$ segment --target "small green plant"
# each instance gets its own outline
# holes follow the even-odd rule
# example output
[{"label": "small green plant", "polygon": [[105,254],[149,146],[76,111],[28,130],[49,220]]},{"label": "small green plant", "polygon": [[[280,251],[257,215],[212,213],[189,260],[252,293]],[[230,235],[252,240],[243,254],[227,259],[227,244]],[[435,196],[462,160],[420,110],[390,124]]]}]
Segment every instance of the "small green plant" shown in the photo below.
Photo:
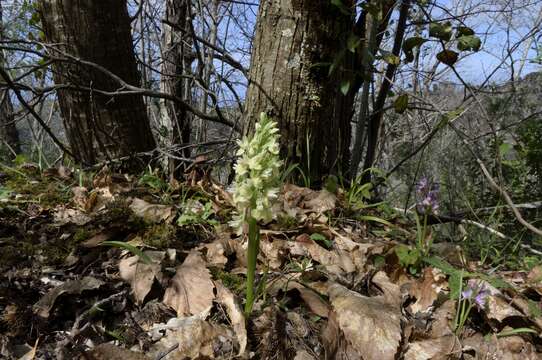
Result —
[{"label": "small green plant", "polygon": [[139,179],[138,183],[141,185],[145,185],[151,188],[156,191],[166,191],[169,187],[168,183],[159,177],[156,171],[149,166],[147,170]]},{"label": "small green plant", "polygon": [[218,225],[218,221],[212,218],[215,214],[215,210],[213,209],[211,201],[207,201],[200,210],[194,210],[194,204],[201,204],[195,200],[192,200],[185,203],[185,209],[178,219],[177,222],[179,226],[195,225],[200,224]]},{"label": "small green plant", "polygon": [[300,164],[295,163],[288,166],[282,173],[280,177],[281,184],[282,183],[286,182],[289,180],[296,180],[296,177],[293,175],[296,170],[299,175],[303,186],[309,188],[311,187],[311,181],[310,176],[307,176],[305,172],[303,170],[299,165]]},{"label": "small green plant", "polygon": [[245,308],[245,313],[250,316],[255,299],[254,285],[257,257],[259,250],[260,231],[258,221],[270,222],[272,218],[271,206],[273,201],[277,198],[280,184],[280,170],[282,163],[279,158],[278,129],[275,122],[262,112],[260,119],[255,128],[255,132],[252,137],[246,137],[239,142],[239,149],[237,153],[239,158],[235,166],[235,176],[233,200],[237,211],[232,222],[233,226],[241,233],[248,237],[247,264],[247,288]]},{"label": "small green plant", "polygon": [[416,248],[412,248],[405,245],[400,245],[395,248],[395,253],[399,261],[400,265],[413,275],[416,275],[420,270],[423,258],[421,252]]},{"label": "small green plant", "polygon": [[364,207],[367,199],[368,201],[371,197],[371,191],[373,187],[372,183],[360,184],[361,175],[359,177],[352,181],[350,185],[345,194],[346,203],[347,207],[354,210],[358,210]]},{"label": "small green plant", "polygon": [[319,233],[315,233],[310,236],[310,237],[313,241],[321,243],[325,248],[329,249],[333,246],[333,242],[325,237],[325,236]]},{"label": "small green plant", "polygon": [[344,183],[344,179],[341,178],[340,184],[345,190],[345,199],[347,207],[352,210],[360,210],[381,205],[382,203],[369,204],[369,200],[372,199],[374,186],[372,182],[362,183],[362,179],[367,172],[374,173],[382,178],[386,175],[382,171],[376,168],[370,168],[365,170],[354,179],[352,179],[348,185]]}]

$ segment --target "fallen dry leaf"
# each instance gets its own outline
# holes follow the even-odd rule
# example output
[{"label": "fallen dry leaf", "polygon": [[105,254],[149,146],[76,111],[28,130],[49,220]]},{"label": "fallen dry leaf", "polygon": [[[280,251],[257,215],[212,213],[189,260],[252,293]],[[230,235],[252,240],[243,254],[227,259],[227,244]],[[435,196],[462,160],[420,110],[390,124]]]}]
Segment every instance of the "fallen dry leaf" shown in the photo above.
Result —
[{"label": "fallen dry leaf", "polygon": [[239,346],[238,356],[243,355],[246,349],[247,343],[247,333],[244,314],[241,308],[235,298],[235,295],[221,283],[215,282],[215,286],[217,290],[216,301],[224,306],[231,322],[233,330],[237,338]]},{"label": "fallen dry leaf", "polygon": [[202,319],[198,316],[190,316],[192,317],[179,318],[173,323],[168,322],[168,329],[166,335],[159,340],[151,349],[151,353],[157,354],[166,350],[178,344],[178,348],[169,354],[167,359],[174,360],[197,359],[231,359],[236,347],[236,339],[232,331],[225,326],[213,324]]},{"label": "fallen dry leaf", "polygon": [[178,316],[186,316],[195,315],[206,311],[211,308],[214,297],[214,285],[211,276],[201,255],[196,252],[191,252],[184,261],[183,264],[177,267],[176,275],[172,278],[170,286],[166,290],[163,302],[177,311]]},{"label": "fallen dry leaf", "polygon": [[92,220],[89,216],[83,213],[82,211],[70,208],[67,208],[63,206],[57,206],[54,210],[53,216],[55,225],[60,226],[65,225],[71,223],[81,226],[85,225]]},{"label": "fallen dry leaf", "polygon": [[145,251],[144,253],[151,259],[151,263],[149,264],[139,261],[139,256],[133,256],[129,258],[123,259],[119,262],[119,270],[121,278],[130,284],[136,300],[138,304],[142,304],[145,298],[150,291],[155,278],[160,281],[162,277],[161,268],[161,263],[165,256],[165,251]]},{"label": "fallen dry leaf", "polygon": [[422,278],[408,284],[408,293],[417,300],[413,303],[408,307],[413,315],[419,312],[425,312],[429,311],[434,302],[438,297],[438,296],[447,286],[446,276],[439,270],[431,267],[428,267],[423,270]]},{"label": "fallen dry leaf", "polygon": [[326,190],[322,190],[312,194],[315,196],[310,196],[305,200],[304,204],[304,208],[312,212],[321,213],[330,210],[334,209],[336,206],[337,199],[336,195]]},{"label": "fallen dry leaf", "polygon": [[517,310],[512,306],[511,301],[507,300],[502,292],[485,281],[480,281],[479,283],[489,294],[486,298],[486,307],[482,311],[484,312],[488,319],[497,321],[501,322],[507,318],[512,317],[525,317],[521,312]]},{"label": "fallen dry leaf", "polygon": [[93,290],[98,288],[104,284],[104,282],[93,277],[88,276],[78,280],[70,280],[52,289],[39,300],[33,307],[34,313],[43,318],[48,318],[51,310],[53,307],[57,298],[63,294],[80,294],[86,290]]},{"label": "fallen dry leaf", "polygon": [[400,308],[397,304],[386,302],[386,296],[367,297],[354,292],[339,284],[332,284],[329,288],[329,294],[333,312],[336,316],[338,327],[342,332],[348,344],[359,354],[359,358],[370,360],[394,360],[401,341],[401,315]]},{"label": "fallen dry leaf", "polygon": [[231,243],[232,241],[230,235],[232,233],[225,231],[221,231],[217,233],[215,240],[210,243],[205,243],[197,248],[204,254],[205,259],[209,265],[215,266],[220,268],[224,268],[228,261],[227,255],[228,256],[232,254],[236,251],[232,248]]},{"label": "fallen dry leaf", "polygon": [[141,353],[139,353],[110,344],[101,344],[92,349],[85,352],[84,355],[79,358],[82,360],[146,360],[150,360],[152,359]]},{"label": "fallen dry leaf", "polygon": [[135,198],[132,202],[129,207],[134,213],[136,215],[148,221],[158,223],[163,222],[161,221],[169,222],[173,220],[174,214],[172,206],[153,204],[147,202],[139,198]]},{"label": "fallen dry leaf", "polygon": [[72,202],[73,202],[75,206],[81,210],[86,210],[86,205],[88,201],[88,189],[85,187],[76,186],[71,189],[73,194]]},{"label": "fallen dry leaf", "polygon": [[[466,351],[474,352],[476,360],[477,359],[522,360],[538,360],[542,359],[542,355],[536,351],[536,349],[534,345],[525,341],[521,336],[517,335],[498,338],[494,336],[486,338],[480,333],[476,333],[466,339],[462,339],[463,350]],[[506,328],[505,329],[510,330],[510,328]]]},{"label": "fallen dry leaf", "polygon": [[288,290],[294,289],[298,291],[300,296],[311,311],[315,314],[323,318],[327,318],[331,309],[330,305],[315,291],[303,285],[296,281],[288,281]]},{"label": "fallen dry leaf", "polygon": [[460,346],[458,339],[453,335],[449,335],[439,338],[422,340],[409,343],[404,358],[406,360],[447,360],[451,358],[450,355],[457,351]]},{"label": "fallen dry leaf", "polygon": [[290,216],[298,218],[298,220],[302,220],[306,219],[306,215],[313,213],[317,217],[324,212],[335,208],[337,200],[336,196],[332,193],[325,190],[317,191],[301,187],[291,184],[285,184],[280,198],[282,205],[283,211]]}]

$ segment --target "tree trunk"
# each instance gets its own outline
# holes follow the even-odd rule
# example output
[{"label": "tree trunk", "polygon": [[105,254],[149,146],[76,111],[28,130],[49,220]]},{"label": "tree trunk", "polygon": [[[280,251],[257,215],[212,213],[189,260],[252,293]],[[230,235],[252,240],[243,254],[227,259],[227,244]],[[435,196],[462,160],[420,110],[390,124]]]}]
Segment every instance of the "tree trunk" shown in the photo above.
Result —
[{"label": "tree trunk", "polygon": [[[163,55],[161,87],[162,92],[171,94],[190,103],[191,99],[192,80],[182,76],[189,74],[193,57],[192,50],[192,39],[190,35],[190,13],[188,8],[191,4],[190,0],[166,0],[165,22],[163,26]],[[163,100],[162,105],[163,112],[161,117],[165,145],[173,145],[188,144],[190,140],[192,116],[184,109],[174,102]],[[168,163],[169,171],[171,176],[179,176],[182,172],[179,166],[179,162],[170,156]],[[182,151],[174,151],[173,156],[190,157],[190,149],[186,148]]]},{"label": "tree trunk", "polygon": [[[132,95],[107,96],[99,94],[98,90],[112,92],[121,91],[119,84],[109,76],[94,69],[73,63],[58,62],[53,65],[55,85],[73,85],[90,89],[90,91],[79,91],[72,89],[58,89],[58,96],[63,119],[71,149],[77,161],[86,164],[94,164],[105,159],[113,159],[153,150],[155,145],[142,96]],[[47,41],[52,44],[58,44],[58,49],[75,57],[97,64],[114,73],[129,84],[139,85],[140,81],[135,58],[131,34],[130,20],[125,0],[40,0],[40,9],[43,28]],[[59,55],[53,50],[52,55]]]},{"label": "tree trunk", "polygon": [[[9,159],[13,158],[13,153],[17,154],[20,153],[20,143],[17,129],[15,125],[13,113],[13,107],[7,86],[5,89],[0,87],[0,158],[5,157]],[[0,0],[0,40],[4,40],[3,15],[2,0]],[[0,66],[5,67],[5,59],[3,51],[0,49]]]},{"label": "tree trunk", "polygon": [[[354,89],[352,85],[346,96],[341,93],[340,86],[342,80],[352,75],[353,56],[347,49],[346,41],[352,30],[353,16],[344,14],[328,0],[261,0],[250,69],[250,83],[246,99],[245,133],[250,131],[260,112],[271,112],[278,122],[281,136],[281,152],[288,162],[299,164],[315,186],[326,174],[343,174],[348,171],[351,130],[350,122],[353,112]],[[338,65],[333,73],[329,75],[329,67],[321,64],[334,62]]]}]

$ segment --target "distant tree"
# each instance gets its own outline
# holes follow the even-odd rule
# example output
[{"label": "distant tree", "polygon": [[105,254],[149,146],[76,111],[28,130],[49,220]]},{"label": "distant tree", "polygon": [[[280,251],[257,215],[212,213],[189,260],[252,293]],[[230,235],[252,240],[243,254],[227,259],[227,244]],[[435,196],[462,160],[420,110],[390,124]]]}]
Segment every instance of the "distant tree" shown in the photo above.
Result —
[{"label": "distant tree", "polygon": [[[0,157],[6,154],[20,153],[20,144],[18,132],[15,125],[13,113],[13,107],[8,89],[0,86]],[[3,14],[2,1],[0,0],[0,40],[4,40]],[[5,67],[5,59],[3,51],[0,49],[0,67]],[[1,150],[5,148],[5,151]],[[7,157],[11,157],[9,154]]]},{"label": "distant tree", "polygon": [[[120,83],[106,73],[111,72],[128,84],[139,85],[139,77],[133,47],[129,17],[126,0],[110,0],[106,1],[86,0],[75,1],[65,0],[39,0],[39,9],[43,28],[51,57],[66,59],[55,62],[53,69],[60,107],[71,150],[77,160],[85,164],[93,164],[104,159],[122,157],[155,149],[155,143],[150,127],[142,95],[120,94]],[[101,72],[98,67],[80,63],[77,59],[96,64],[106,70]]]},{"label": "distant tree", "polygon": [[[190,70],[191,63],[193,59],[191,30],[190,26],[191,18],[189,8],[192,3],[188,0],[166,0],[165,18],[162,33],[162,57],[161,91],[172,95],[191,103],[192,81],[189,77],[185,76]],[[166,145],[188,144],[190,141],[192,114],[178,104],[164,99],[162,110],[161,119]],[[171,176],[178,172],[179,162],[170,156],[168,165]],[[188,157],[190,156],[190,151],[187,146],[182,152],[175,151],[174,155]]]}]

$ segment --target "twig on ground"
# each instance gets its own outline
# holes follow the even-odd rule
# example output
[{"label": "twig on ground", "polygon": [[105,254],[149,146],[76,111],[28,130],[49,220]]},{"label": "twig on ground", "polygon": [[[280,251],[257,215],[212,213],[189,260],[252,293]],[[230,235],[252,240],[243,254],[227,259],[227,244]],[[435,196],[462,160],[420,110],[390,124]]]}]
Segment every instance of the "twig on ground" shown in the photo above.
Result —
[{"label": "twig on ground", "polygon": [[68,332],[66,338],[58,342],[55,348],[55,354],[57,359],[61,360],[65,359],[64,349],[68,344],[72,343],[79,334],[88,327],[90,323],[85,324],[83,327],[80,327],[81,322],[88,317],[92,309],[98,307],[114,300],[126,294],[128,290],[124,290],[99,301],[94,304],[89,308],[81,313],[76,319],[69,333]]},{"label": "twig on ground", "polygon": [[155,360],[160,360],[162,359],[172,352],[176,349],[177,349],[179,345],[178,343],[174,345],[170,347],[170,348],[163,352],[161,352],[156,356]]}]

